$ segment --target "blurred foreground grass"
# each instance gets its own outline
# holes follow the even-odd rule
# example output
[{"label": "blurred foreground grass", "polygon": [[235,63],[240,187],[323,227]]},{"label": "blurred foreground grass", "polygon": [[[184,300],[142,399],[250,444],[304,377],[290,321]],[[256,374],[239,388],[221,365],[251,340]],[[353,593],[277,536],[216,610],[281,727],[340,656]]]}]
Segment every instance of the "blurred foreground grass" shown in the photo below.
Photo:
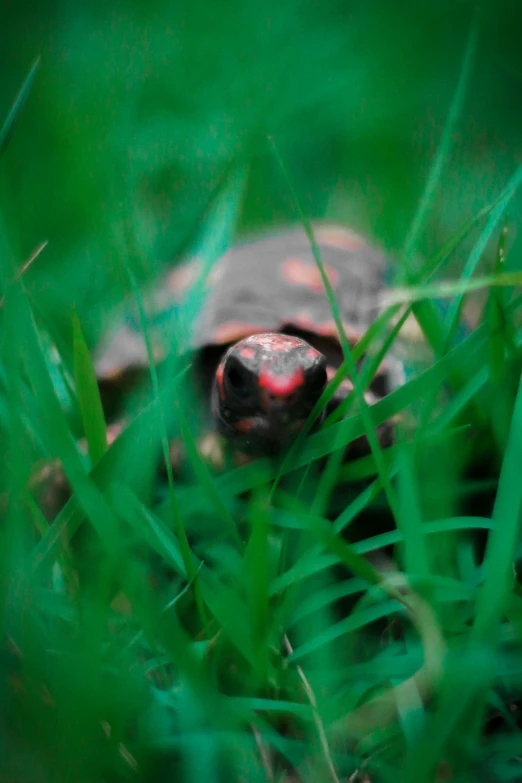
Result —
[{"label": "blurred foreground grass", "polygon": [[[361,4],[113,3],[57,4],[6,7],[3,50],[5,116],[36,55],[42,58],[0,152],[1,363],[2,505],[0,592],[2,631],[2,736],[0,778],[7,781],[239,780],[504,781],[521,779],[521,603],[518,575],[522,448],[520,295],[515,285],[486,287],[475,329],[456,340],[463,302],[458,291],[444,308],[437,307],[438,276],[462,281],[520,271],[517,229],[521,118],[516,100],[522,71],[516,45],[516,6],[485,7],[477,29],[468,3],[378,4],[371,13]],[[267,136],[271,136],[305,214],[343,218],[396,252],[396,282],[429,286],[412,309],[433,352],[429,361],[409,359],[409,382],[374,408],[375,424],[401,412],[416,427],[400,431],[397,446],[339,469],[335,451],[365,430],[358,412],[311,438],[281,466],[263,461],[214,477],[190,450],[201,417],[179,354],[201,300],[193,298],[178,315],[170,358],[135,409],[129,402],[129,429],[107,449],[89,353],[125,294],[141,304],[148,284],[185,247],[197,245],[210,263],[236,233],[296,218],[298,209]],[[59,457],[74,493],[57,518],[45,520],[27,490],[35,464]],[[192,458],[182,481],[156,481],[163,440],[176,431],[185,438]],[[412,586],[407,590],[396,575],[383,583],[364,555],[381,564],[383,546]],[[90,445],[88,458],[75,445],[84,433]],[[368,338],[377,347],[388,324]],[[27,269],[23,264],[48,240]],[[371,710],[356,709],[375,696]]]}]

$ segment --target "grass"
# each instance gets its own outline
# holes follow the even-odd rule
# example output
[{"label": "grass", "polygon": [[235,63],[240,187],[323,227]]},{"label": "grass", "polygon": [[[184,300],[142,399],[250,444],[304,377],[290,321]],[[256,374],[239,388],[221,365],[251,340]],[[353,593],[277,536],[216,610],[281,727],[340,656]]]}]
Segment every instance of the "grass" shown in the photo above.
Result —
[{"label": "grass", "polygon": [[[143,211],[135,178],[124,179],[116,165],[106,174],[110,208],[98,235],[90,235],[90,265],[77,271],[77,251],[66,257],[75,284],[60,289],[61,269],[52,242],[26,255],[9,201],[9,159],[45,64],[41,59],[30,70],[0,132],[0,175],[3,179],[0,219],[1,344],[0,349],[0,430],[3,438],[0,546],[0,599],[2,631],[2,710],[1,781],[162,782],[167,780],[330,781],[513,781],[521,778],[521,589],[519,585],[522,435],[520,277],[505,215],[521,183],[518,167],[472,215],[463,205],[460,224],[436,252],[423,258],[417,251],[452,157],[452,142],[465,114],[480,28],[474,22],[445,125],[387,294],[387,307],[354,350],[343,340],[344,361],[336,378],[355,377],[355,399],[316,433],[307,432],[283,457],[216,472],[201,459],[196,443],[206,424],[183,349],[204,299],[206,277],[243,220],[251,166],[244,149],[220,171],[204,199],[188,203],[189,225],[178,233],[179,245],[196,249],[203,262],[203,274],[170,324],[172,352],[158,368],[152,363],[154,319],[148,308],[148,284],[154,276],[153,230]],[[124,291],[147,343],[150,377],[125,399],[126,429],[111,443],[91,357],[96,334],[86,306],[98,283],[85,290],[86,273],[101,274],[96,247],[107,250],[105,304],[119,305]],[[391,350],[410,352],[406,383],[369,408],[362,396],[382,358]],[[309,209],[282,143],[267,145],[288,202],[305,226],[321,270]],[[70,497],[55,509],[31,477],[52,459],[59,459],[71,488]],[[340,450],[365,433],[372,453],[346,465],[339,458]],[[473,328],[461,328],[468,297],[480,288],[486,299]],[[395,444],[382,450],[373,429],[393,417],[399,421]],[[183,440],[186,462],[180,475],[170,470],[168,443],[173,436]],[[417,320],[426,348],[409,343],[399,328],[410,315]],[[324,85],[310,81],[310,106]],[[328,401],[333,383],[319,402],[309,424]],[[331,312],[342,320],[330,290]],[[463,263],[446,264],[462,251]],[[54,315],[52,301],[67,305]]]}]

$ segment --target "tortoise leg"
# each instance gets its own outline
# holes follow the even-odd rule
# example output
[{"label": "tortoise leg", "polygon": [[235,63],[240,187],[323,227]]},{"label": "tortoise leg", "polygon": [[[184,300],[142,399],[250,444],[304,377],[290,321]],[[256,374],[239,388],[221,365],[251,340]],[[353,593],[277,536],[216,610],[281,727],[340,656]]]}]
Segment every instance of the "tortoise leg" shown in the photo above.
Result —
[{"label": "tortoise leg", "polygon": [[[203,460],[211,467],[221,473],[227,466],[227,449],[225,441],[219,433],[215,432],[208,432],[198,440],[198,451]],[[237,467],[248,464],[254,458],[234,448],[231,453],[232,464]]]},{"label": "tortoise leg", "polygon": [[[340,406],[348,396],[354,393],[353,383],[346,377],[340,385],[327,407],[326,414],[327,416]],[[346,459],[356,459],[370,454],[370,447],[367,438],[364,434],[349,444],[346,455]],[[381,447],[386,448],[393,444],[394,436],[394,420],[389,420],[377,426],[376,431],[377,438]],[[386,392],[378,393],[372,389],[365,390],[364,395],[366,403],[370,406],[384,398]],[[381,387],[385,387],[387,379],[382,379],[381,375],[387,374],[388,368],[384,365],[379,368],[376,386],[381,392]],[[327,367],[328,379],[332,378],[336,370],[332,367]]]},{"label": "tortoise leg", "polygon": [[[210,468],[218,473],[224,472],[227,467],[227,447],[225,441],[221,435],[214,431],[209,431],[199,438],[196,442],[197,452],[204,463]],[[172,468],[175,475],[180,474],[183,464],[186,464],[186,454],[182,442],[178,439],[171,441],[169,447],[169,451]],[[252,457],[235,449],[231,453],[232,466],[237,467],[247,464],[252,461]]]},{"label": "tortoise leg", "polygon": [[[49,521],[53,520],[63,507],[71,495],[71,489],[59,458],[39,464],[33,473],[29,483],[29,490],[35,498],[44,515]],[[124,422],[117,422],[107,427],[107,444],[111,445],[121,432],[124,426]],[[86,440],[82,438],[79,443],[79,447],[83,452],[87,453],[87,445]]]},{"label": "tortoise leg", "polygon": [[225,446],[221,437],[217,432],[208,432],[200,438],[197,444],[198,452],[203,461],[213,469],[219,472],[224,471],[226,464]]},{"label": "tortoise leg", "polygon": [[38,463],[29,481],[28,490],[34,497],[45,518],[50,522],[56,517],[69,498],[71,493],[68,481],[59,459]]}]

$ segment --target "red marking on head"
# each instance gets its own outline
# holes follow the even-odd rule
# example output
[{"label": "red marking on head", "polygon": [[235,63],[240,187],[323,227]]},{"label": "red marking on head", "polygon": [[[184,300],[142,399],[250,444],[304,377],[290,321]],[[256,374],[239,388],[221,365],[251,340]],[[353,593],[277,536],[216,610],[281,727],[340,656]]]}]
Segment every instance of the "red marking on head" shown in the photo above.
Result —
[{"label": "red marking on head", "polygon": [[212,337],[213,342],[217,344],[226,344],[240,340],[250,335],[263,333],[267,329],[252,324],[236,321],[232,321],[219,325],[214,331]]},{"label": "red marking on head", "polygon": [[254,349],[249,347],[242,347],[239,353],[242,358],[247,359],[251,359],[255,358],[256,353]]},{"label": "red marking on head", "polygon": [[279,333],[266,333],[249,336],[244,342],[245,345],[255,345],[269,351],[273,351],[284,352],[292,350],[303,345],[303,341],[299,338]]},{"label": "red marking on head", "polygon": [[323,244],[345,250],[357,250],[368,245],[361,236],[354,232],[338,226],[325,226],[315,231],[315,237],[317,241]]},{"label": "red marking on head", "polygon": [[262,370],[259,376],[259,386],[266,390],[272,395],[279,397],[284,397],[291,394],[304,383],[304,370],[300,367],[292,373],[288,375],[275,375],[266,370]]},{"label": "red marking on head", "polygon": [[[324,287],[320,272],[315,263],[307,262],[299,258],[287,258],[283,263],[281,267],[281,271],[285,279],[293,285],[304,285],[315,293],[324,293]],[[324,270],[332,286],[335,286],[338,280],[338,272],[332,267],[325,264]]]},{"label": "red marking on head", "polygon": [[[193,261],[177,266],[167,274],[164,286],[158,290],[158,296],[177,301],[181,301],[187,293],[196,283],[200,279],[204,265],[202,261],[195,257]],[[207,275],[204,281],[204,290],[216,284],[226,271],[225,262],[223,258],[215,264]]]},{"label": "red marking on head", "polygon": [[233,423],[235,429],[245,433],[249,433],[254,429],[256,424],[255,419],[251,418],[246,418]]},{"label": "red marking on head", "polygon": [[220,398],[223,400],[225,396],[224,391],[223,379],[224,373],[224,364],[225,363],[221,362],[218,367],[215,374],[216,381]]}]

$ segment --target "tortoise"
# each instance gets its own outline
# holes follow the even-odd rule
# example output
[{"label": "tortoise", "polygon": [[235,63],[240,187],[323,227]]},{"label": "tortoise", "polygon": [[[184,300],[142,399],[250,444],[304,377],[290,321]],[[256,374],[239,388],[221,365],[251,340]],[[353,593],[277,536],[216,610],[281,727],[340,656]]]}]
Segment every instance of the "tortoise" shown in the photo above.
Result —
[{"label": "tortoise", "polygon": [[[280,234],[248,241],[230,249],[216,262],[209,277],[209,291],[192,334],[190,348],[194,351],[197,380],[208,409],[211,429],[231,444],[236,452],[250,457],[277,454],[292,442],[343,359],[338,333],[306,231],[293,228]],[[343,226],[319,224],[314,229],[315,240],[339,306],[345,332],[351,345],[355,345],[379,312],[379,300],[385,284],[388,265],[385,255],[359,234]],[[95,355],[95,367],[104,396],[126,376],[148,365],[147,352],[139,321],[131,314],[108,336]],[[153,292],[147,304],[152,326],[150,337],[156,361],[161,362],[169,351],[168,331],[158,327],[180,305],[201,272],[201,261],[194,257],[171,268]],[[365,396],[371,404],[403,381],[402,364],[391,357],[383,362]],[[326,414],[354,390],[350,380],[345,378],[330,403]],[[389,441],[389,427],[379,428],[381,442]]]}]

